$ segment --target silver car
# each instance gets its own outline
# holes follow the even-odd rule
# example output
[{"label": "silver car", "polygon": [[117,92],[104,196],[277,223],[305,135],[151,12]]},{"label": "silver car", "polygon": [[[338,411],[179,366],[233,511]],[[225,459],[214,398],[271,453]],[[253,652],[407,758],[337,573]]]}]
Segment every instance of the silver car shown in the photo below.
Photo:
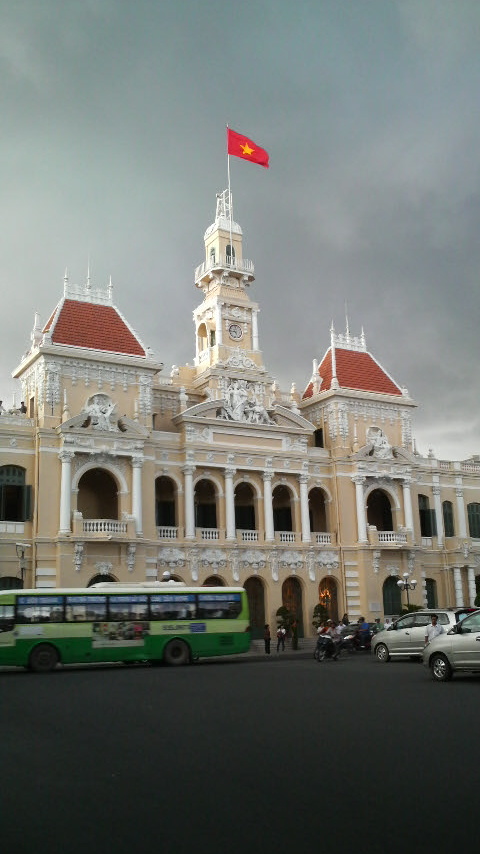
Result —
[{"label": "silver car", "polygon": [[446,681],[450,679],[455,671],[480,671],[480,610],[477,610],[459,622],[449,630],[447,634],[443,634],[434,638],[423,650],[423,662],[425,666],[430,668],[434,679],[438,681]]},{"label": "silver car", "polygon": [[477,609],[466,607],[462,608],[426,609],[406,614],[398,619],[391,627],[374,635],[371,642],[372,651],[380,662],[388,662],[391,657],[420,657],[424,651],[426,627],[431,623],[431,616],[435,613],[438,617],[438,623],[442,625],[446,632],[469,614]]}]

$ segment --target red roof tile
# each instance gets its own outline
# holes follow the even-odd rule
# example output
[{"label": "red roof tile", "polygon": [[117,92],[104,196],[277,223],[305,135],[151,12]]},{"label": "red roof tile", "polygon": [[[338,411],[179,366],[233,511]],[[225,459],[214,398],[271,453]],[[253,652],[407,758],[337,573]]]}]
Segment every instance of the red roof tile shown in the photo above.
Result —
[{"label": "red roof tile", "polygon": [[65,299],[51,316],[43,331],[51,331],[53,343],[142,357],[146,356],[145,350],[114,307],[73,300]]},{"label": "red roof tile", "polygon": [[[336,374],[340,388],[358,390],[382,394],[401,395],[402,391],[374,359],[369,353],[343,349],[335,348]],[[330,347],[317,370],[322,379],[320,390],[322,392],[330,389],[332,377],[332,360],[331,349]],[[310,382],[303,395],[303,400],[313,396],[313,386]]]}]

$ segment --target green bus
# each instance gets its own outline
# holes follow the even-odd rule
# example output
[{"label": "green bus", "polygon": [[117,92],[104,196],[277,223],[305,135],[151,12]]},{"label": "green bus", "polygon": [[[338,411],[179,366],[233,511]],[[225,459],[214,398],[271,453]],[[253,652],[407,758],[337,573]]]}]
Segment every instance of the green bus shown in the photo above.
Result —
[{"label": "green bus", "polygon": [[242,587],[188,587],[182,582],[169,581],[140,584],[100,583],[87,588],[23,589],[0,591],[0,666],[20,666],[36,672],[52,671],[58,664],[149,661],[154,664],[163,662],[170,665],[183,665],[203,657],[218,656],[248,652],[250,645],[250,632],[247,593]]}]

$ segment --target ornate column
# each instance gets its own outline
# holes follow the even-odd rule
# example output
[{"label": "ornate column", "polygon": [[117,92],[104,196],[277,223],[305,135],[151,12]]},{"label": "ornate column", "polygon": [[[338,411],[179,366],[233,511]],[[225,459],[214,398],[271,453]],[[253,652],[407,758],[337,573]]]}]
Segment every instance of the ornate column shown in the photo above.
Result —
[{"label": "ornate column", "polygon": [[258,330],[258,309],[252,309],[252,349],[257,351],[259,347]]},{"label": "ornate column", "polygon": [[464,606],[464,602],[462,582],[461,572],[461,568],[458,567],[454,567],[454,582],[455,592],[456,606],[460,607]]},{"label": "ornate column", "polygon": [[184,489],[185,503],[184,513],[185,521],[185,539],[195,539],[195,526],[194,503],[193,474],[195,470],[195,466],[192,464],[186,464],[182,469],[184,476],[184,481],[185,485]]},{"label": "ornate column", "polygon": [[468,580],[469,602],[469,606],[473,607],[475,602],[476,594],[475,569],[471,566],[468,566]]},{"label": "ornate column", "polygon": [[[455,491],[456,495],[457,510],[458,530],[458,536],[461,538],[466,538],[467,536],[466,518],[464,502],[463,497],[463,487],[457,483]],[[458,479],[459,481],[462,479]]]},{"label": "ornate column", "polygon": [[310,522],[308,503],[308,482],[309,476],[305,473],[299,475],[300,489],[300,505],[301,515],[302,537],[302,542],[311,542]]},{"label": "ornate column", "polygon": [[134,456],[131,461],[132,467],[132,514],[135,520],[137,536],[143,536],[142,523],[142,469],[144,461],[142,456]]},{"label": "ornate column", "polygon": [[274,532],[273,509],[272,496],[271,481],[273,477],[273,471],[264,471],[262,476],[264,484],[264,494],[263,498],[264,504],[264,516],[265,538],[266,541],[274,541]]},{"label": "ornate column", "polygon": [[59,458],[62,464],[61,479],[60,513],[59,528],[59,534],[66,534],[71,532],[71,466],[74,456],[74,452],[69,450],[64,449],[59,453]]},{"label": "ornate column", "polygon": [[434,499],[434,504],[436,521],[437,533],[437,541],[439,548],[443,543],[443,518],[440,497],[440,486],[435,484],[432,488]]},{"label": "ornate column", "polygon": [[365,482],[365,477],[361,475],[355,475],[352,479],[355,484],[356,494],[357,525],[358,527],[358,541],[361,543],[368,543],[366,522],[366,518],[364,497],[363,486]]},{"label": "ornate column", "polygon": [[404,511],[405,523],[405,527],[413,532],[414,529],[413,516],[411,494],[410,488],[411,482],[411,477],[405,477],[402,484],[403,493]]},{"label": "ornate column", "polygon": [[224,470],[225,486],[225,498],[226,520],[226,540],[236,540],[235,512],[234,499],[233,477],[236,472],[236,468],[227,468]]}]

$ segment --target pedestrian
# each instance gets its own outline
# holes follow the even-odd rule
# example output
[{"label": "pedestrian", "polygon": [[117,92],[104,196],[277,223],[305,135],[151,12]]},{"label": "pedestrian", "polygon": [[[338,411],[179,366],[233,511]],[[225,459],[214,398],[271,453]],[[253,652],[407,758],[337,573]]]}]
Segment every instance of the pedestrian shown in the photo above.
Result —
[{"label": "pedestrian", "polygon": [[375,634],[381,631],[385,628],[383,623],[381,622],[380,618],[375,618],[375,621],[373,627],[373,631]]},{"label": "pedestrian", "polygon": [[342,618],[341,622],[344,626],[348,626],[349,622],[348,614],[346,613],[345,613]]},{"label": "pedestrian", "polygon": [[435,614],[431,614],[431,624],[426,627],[425,634],[425,645],[426,645],[439,635],[444,633],[444,629],[442,625],[438,623],[438,616]]},{"label": "pedestrian", "polygon": [[27,409],[23,400],[21,402],[19,410],[21,414],[25,414],[27,413]]},{"label": "pedestrian", "polygon": [[285,641],[286,631],[284,626],[279,626],[277,633],[277,653],[279,652],[281,647],[283,652],[285,649]]},{"label": "pedestrian", "polygon": [[270,654],[271,635],[270,631],[269,624],[265,624],[264,633],[264,638],[265,652],[266,654]]}]

